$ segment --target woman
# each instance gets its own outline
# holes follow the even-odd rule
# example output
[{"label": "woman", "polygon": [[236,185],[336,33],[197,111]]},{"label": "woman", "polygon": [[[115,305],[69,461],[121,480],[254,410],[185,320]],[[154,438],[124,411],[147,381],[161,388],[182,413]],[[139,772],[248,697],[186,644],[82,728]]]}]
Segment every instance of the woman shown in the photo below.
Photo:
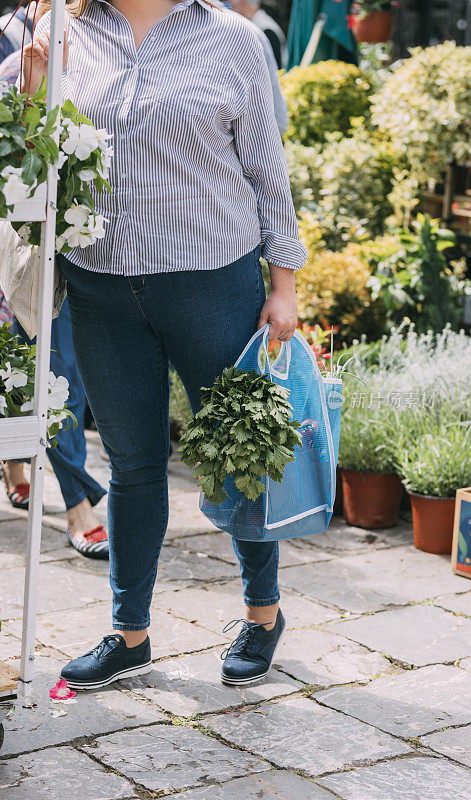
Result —
[{"label": "woman", "polygon": [[[150,672],[149,608],[168,516],[167,468],[168,452],[168,360],[175,366],[185,386],[194,413],[200,408],[200,387],[210,385],[223,368],[234,362],[255,330],[270,322],[270,339],[290,340],[297,322],[294,270],[303,266],[308,253],[299,241],[284,152],[275,121],[270,83],[261,45],[245,20],[204,0],[81,0],[70,5],[68,60],[61,89],[95,124],[113,134],[114,152],[111,170],[112,193],[97,199],[98,208],[109,221],[106,238],[83,250],[73,250],[59,261],[67,282],[75,350],[87,397],[110,461],[112,473],[108,503],[110,581],[113,592],[113,630],[90,652],[70,662],[60,673],[72,687],[95,688],[122,677]],[[277,544],[232,541],[239,559],[247,617],[222,666],[223,682],[246,685],[266,675],[285,624],[279,605]],[[24,85],[35,89],[46,71],[48,54],[47,16],[25,60]],[[270,264],[273,291],[266,300],[259,261],[260,251]]]}]

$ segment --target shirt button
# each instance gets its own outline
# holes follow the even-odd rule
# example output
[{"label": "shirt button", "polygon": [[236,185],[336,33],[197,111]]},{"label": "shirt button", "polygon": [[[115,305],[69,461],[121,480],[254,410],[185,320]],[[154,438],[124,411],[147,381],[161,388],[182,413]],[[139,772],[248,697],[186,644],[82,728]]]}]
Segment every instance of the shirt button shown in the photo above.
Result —
[{"label": "shirt button", "polygon": [[156,37],[155,36],[151,36],[150,39],[150,41],[155,41]]},{"label": "shirt button", "polygon": [[128,211],[127,210],[123,210],[122,213],[122,214],[124,217],[128,215]]}]

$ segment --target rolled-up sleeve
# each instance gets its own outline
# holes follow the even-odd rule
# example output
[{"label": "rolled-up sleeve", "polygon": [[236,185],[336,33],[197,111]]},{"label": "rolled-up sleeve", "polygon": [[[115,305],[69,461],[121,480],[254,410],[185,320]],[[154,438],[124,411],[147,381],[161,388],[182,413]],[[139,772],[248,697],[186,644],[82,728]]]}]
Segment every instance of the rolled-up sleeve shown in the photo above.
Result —
[{"label": "rolled-up sleeve", "polygon": [[261,46],[257,40],[259,48],[244,110],[233,123],[235,145],[245,178],[249,181],[256,195],[261,229],[261,255],[271,264],[296,270],[303,267],[308,257],[308,252],[299,239],[298,224],[291,194],[288,170],[282,142],[275,118],[272,92],[269,75]]}]

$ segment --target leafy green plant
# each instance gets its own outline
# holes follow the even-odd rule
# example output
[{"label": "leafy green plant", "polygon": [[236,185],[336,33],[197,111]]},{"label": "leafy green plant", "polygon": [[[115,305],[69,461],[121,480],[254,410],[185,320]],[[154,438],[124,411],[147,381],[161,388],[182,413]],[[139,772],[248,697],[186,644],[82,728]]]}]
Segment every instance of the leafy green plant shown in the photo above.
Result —
[{"label": "leafy green plant", "polygon": [[[374,404],[374,396],[369,391],[357,391],[358,403],[352,402],[352,394],[350,390],[349,402],[344,403],[342,409],[342,421],[340,436],[339,466],[342,468],[368,472],[383,473],[391,473],[396,471],[396,447],[395,443],[397,434],[398,416],[397,411],[387,406],[376,408]],[[347,382],[351,385],[351,379]]]},{"label": "leafy green plant", "polygon": [[[36,347],[23,344],[10,332],[7,322],[0,329],[0,414],[4,417],[15,417],[27,415],[33,410],[33,400],[34,392]],[[63,421],[72,422],[75,429],[78,423],[74,415],[67,407],[66,402],[69,393],[67,380],[61,376],[57,377],[51,372],[49,376],[48,399],[48,438],[50,446],[55,447],[57,443],[56,436],[62,426]],[[65,430],[70,427],[67,423]]]},{"label": "leafy green plant", "polygon": [[381,301],[373,301],[368,286],[371,270],[366,260],[360,257],[358,247],[352,243],[338,253],[322,248],[322,235],[317,218],[310,214],[302,214],[300,221],[300,235],[309,252],[309,256],[305,266],[296,275],[296,289],[298,304],[298,317],[303,322],[313,325],[320,321],[327,327],[334,325],[339,328],[335,338],[338,343],[348,343],[363,333],[367,333],[369,338],[376,338],[382,334],[385,329],[384,307]]},{"label": "leafy green plant", "polygon": [[285,464],[294,460],[293,452],[296,445],[301,443],[301,435],[298,431],[299,423],[292,418],[292,410],[287,398],[287,390],[255,372],[230,367],[225,369],[210,388],[201,388],[202,407],[188,426],[187,431],[181,439],[179,449],[184,463],[195,469],[194,474],[208,499],[218,505],[227,497],[223,485],[227,475],[231,475],[237,488],[250,500],[256,500],[266,489],[261,479],[267,475],[275,481],[281,481]]},{"label": "leafy green plant", "polygon": [[387,11],[391,10],[391,4],[390,0],[355,0],[355,2],[351,12],[355,13],[361,20],[376,12]]},{"label": "leafy green plant", "polygon": [[446,165],[453,162],[462,163],[471,159],[471,129],[469,113],[471,102],[471,47],[458,47],[453,41],[447,41],[442,44],[424,49],[416,48],[411,51],[411,56],[392,72],[381,89],[372,99],[372,119],[382,132],[389,137],[395,147],[406,159],[417,179],[423,183],[429,178],[439,179]]},{"label": "leafy green plant", "polygon": [[180,434],[184,433],[187,429],[190,422],[193,416],[191,410],[187,395],[181,380],[176,371],[172,370],[170,376],[171,383],[170,387],[169,410],[170,421],[175,424]]},{"label": "leafy green plant", "polygon": [[382,86],[388,77],[390,73],[388,66],[391,56],[391,47],[390,43],[370,43],[358,42],[359,64],[359,68],[367,77],[373,91],[377,92]]},{"label": "leafy green plant", "polygon": [[[46,115],[46,84],[44,79],[33,97],[18,92],[16,86],[9,86],[0,91],[0,217],[6,217],[15,204],[33,196],[38,186],[46,180],[48,165],[57,163],[59,170],[56,231],[56,251],[65,253],[78,246],[83,247],[90,245],[105,234],[104,217],[96,213],[91,187],[99,194],[104,189],[111,190],[107,178],[112,149],[108,143],[109,136],[105,130],[96,130],[90,120],[79,113],[69,99],[60,110],[60,123],[57,122],[59,111],[58,106]],[[32,245],[40,245],[41,223],[12,222],[13,226],[23,240]],[[59,123],[59,146],[54,142],[53,135]]]},{"label": "leafy green plant", "polygon": [[304,67],[295,67],[282,75],[281,82],[283,91],[287,100],[289,116],[289,124],[284,137],[286,141],[291,141],[308,146],[325,141],[328,133],[339,132],[345,135],[350,130],[353,118],[368,115],[370,103],[369,97],[370,85],[366,77],[356,66],[339,61],[330,60]]},{"label": "leafy green plant", "polygon": [[471,485],[471,423],[437,425],[432,416],[429,421],[429,432],[405,442],[399,452],[398,462],[404,484],[408,490],[424,495],[445,498],[454,497],[457,489]]},{"label": "leafy green plant", "polygon": [[448,322],[456,330],[460,320],[462,295],[469,289],[468,282],[463,280],[464,264],[458,262],[449,266],[442,252],[455,244],[455,236],[451,231],[440,228],[437,220],[431,220],[428,215],[419,214],[412,226],[412,232],[406,230],[400,231],[399,242],[396,251],[377,261],[374,273],[368,281],[373,300],[380,298],[386,307],[389,324],[398,324],[406,316],[414,323],[418,331],[441,331]]},{"label": "leafy green plant", "polygon": [[315,212],[319,219],[327,246],[333,250],[341,249],[348,242],[368,237],[374,237],[384,233],[386,220],[393,210],[388,196],[392,188],[393,171],[397,161],[395,156],[384,144],[370,135],[366,129],[361,127],[356,129],[351,137],[342,138],[330,136],[322,154],[319,170],[319,178],[321,186]]}]

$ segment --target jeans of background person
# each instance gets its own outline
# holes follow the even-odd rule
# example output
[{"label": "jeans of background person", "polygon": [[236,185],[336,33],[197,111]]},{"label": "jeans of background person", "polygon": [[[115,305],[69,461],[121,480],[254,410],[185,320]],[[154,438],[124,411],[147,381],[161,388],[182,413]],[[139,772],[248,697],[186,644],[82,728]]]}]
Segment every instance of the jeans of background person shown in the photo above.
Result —
[{"label": "jeans of background person", "polygon": [[[58,318],[52,321],[50,369],[57,376],[61,375],[67,378],[69,385],[69,397],[66,405],[76,416],[79,426],[74,430],[72,426],[67,431],[61,430],[57,436],[57,446],[46,450],[60,487],[67,510],[77,505],[87,497],[93,507],[106,494],[106,490],[85,470],[86,444],[84,429],[84,415],[86,399],[73,348],[69,305],[66,297]],[[12,326],[12,332],[19,335],[25,343],[30,344],[36,341],[29,338],[15,317]]]},{"label": "jeans of background person", "polygon": [[[200,408],[200,387],[211,385],[224,368],[233,364],[256,329],[265,297],[265,290],[259,262],[260,245],[229,266],[217,269],[160,273],[128,277],[84,270],[59,255],[58,262],[67,283],[75,351],[88,401],[111,464],[111,478],[108,502],[108,531],[110,554],[110,582],[113,592],[113,621],[115,629],[140,630],[150,625],[149,611],[160,552],[168,521],[168,500],[169,398],[168,365],[169,359],[180,375],[194,413]],[[245,602],[250,605],[266,606],[278,602],[278,544],[232,541],[239,560]]]}]

